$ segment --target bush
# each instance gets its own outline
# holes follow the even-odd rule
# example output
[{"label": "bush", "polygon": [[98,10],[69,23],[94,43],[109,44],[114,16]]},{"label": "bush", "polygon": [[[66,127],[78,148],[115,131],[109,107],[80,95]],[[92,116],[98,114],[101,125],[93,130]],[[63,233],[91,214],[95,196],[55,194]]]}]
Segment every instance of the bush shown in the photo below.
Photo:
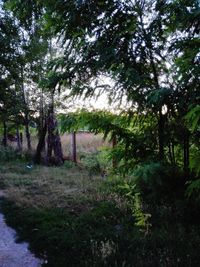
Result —
[{"label": "bush", "polygon": [[176,199],[184,198],[185,188],[185,180],[182,172],[178,167],[166,165],[158,162],[152,162],[141,165],[139,165],[134,173],[134,179],[138,189],[141,193],[143,197],[147,202],[161,203],[172,203]]},{"label": "bush", "polygon": [[12,148],[10,147],[6,147],[0,146],[0,161],[3,162],[8,161],[15,160],[19,158],[19,154]]},{"label": "bush", "polygon": [[199,266],[199,262],[200,258],[199,253],[200,246],[199,227],[190,226],[190,229],[185,229],[183,226],[173,223],[166,228],[164,224],[152,230],[146,237],[135,228],[126,215],[122,213],[115,205],[110,202],[100,202],[90,211],[78,216],[66,213],[61,209],[40,209],[20,208],[4,201],[2,207],[7,219],[8,223],[16,228],[22,240],[26,240],[30,242],[31,248],[35,251],[38,256],[47,257],[47,264],[44,266],[53,267],[63,267],[67,266],[76,267],[76,266],[85,267],[91,266],[98,267],[114,266],[115,267],[129,267],[133,266],[138,267],[164,267],[168,266],[173,267],[185,266],[192,267]]},{"label": "bush", "polygon": [[90,175],[95,174],[99,174],[101,171],[100,163],[99,163],[97,155],[98,155],[98,152],[94,152],[96,153],[88,153],[82,154],[81,159],[82,164],[89,170]]}]

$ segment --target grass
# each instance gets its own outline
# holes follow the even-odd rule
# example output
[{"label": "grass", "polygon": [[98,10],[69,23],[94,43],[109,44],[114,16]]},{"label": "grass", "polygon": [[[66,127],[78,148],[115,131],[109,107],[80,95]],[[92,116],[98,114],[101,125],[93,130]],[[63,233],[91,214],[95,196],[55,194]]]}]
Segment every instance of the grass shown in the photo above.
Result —
[{"label": "grass", "polygon": [[[78,155],[80,155],[83,153],[93,153],[97,151],[101,148],[110,146],[109,142],[106,139],[104,142],[103,138],[104,137],[100,134],[95,135],[91,133],[82,132],[80,132],[76,134],[77,150]],[[68,154],[68,156],[70,156],[71,150],[71,135],[69,134],[63,134],[65,135],[61,136],[61,140],[63,148],[64,153]]]},{"label": "grass", "polygon": [[[101,160],[102,168],[98,161],[97,154],[99,154],[98,150],[104,145],[107,146],[109,145],[107,141],[103,141],[102,135],[96,135],[89,133],[77,133],[77,147],[78,159],[80,163],[76,166],[73,162],[67,161],[65,162],[64,166],[58,168],[56,167],[34,166],[31,169],[27,168],[26,156],[22,157],[21,162],[20,160],[16,161],[17,156],[14,150],[8,149],[1,164],[1,157],[0,160],[0,188],[4,188],[8,199],[12,201],[18,205],[36,207],[57,207],[68,208],[73,201],[73,207],[76,202],[87,202],[101,197],[97,190],[102,181],[101,170],[106,166],[103,166],[104,156]],[[63,150],[65,155],[70,155],[71,147],[71,134],[64,134],[61,139]],[[35,149],[37,144],[37,140],[36,136],[32,135],[32,141],[33,149]],[[26,146],[25,139],[22,145],[26,155]],[[12,143],[12,148],[15,148],[15,143]]]},{"label": "grass", "polygon": [[[110,142],[109,144],[108,140],[103,140],[103,136],[102,134],[98,134],[96,135],[92,133],[84,132],[79,132],[76,134],[77,150],[77,155],[79,160],[82,153],[94,153],[96,152],[103,147],[110,147]],[[69,157],[70,156],[71,156],[72,149],[71,144],[71,134],[66,134],[61,135],[61,141],[64,155]],[[35,150],[37,146],[38,140],[38,139],[35,132],[31,136],[31,142],[33,150]],[[23,151],[26,151],[27,147],[25,136],[24,135],[23,146]],[[18,147],[16,142],[9,142],[10,143],[8,144],[14,148]]]},{"label": "grass", "polygon": [[106,201],[106,195],[99,191],[103,181],[101,175],[89,175],[88,169],[81,165],[68,164],[58,168],[54,167],[35,166],[31,169],[27,168],[25,163],[21,161],[11,161],[0,165],[0,187],[4,192],[7,199],[1,202],[1,206],[6,217],[7,223],[16,229],[21,239],[29,241],[32,250],[41,258],[47,258],[47,263],[45,266],[59,267],[63,266],[104,266],[108,255],[112,254],[112,240],[116,238],[116,234],[115,225],[121,222],[123,218],[121,211],[111,199]]},{"label": "grass", "polygon": [[83,199],[94,200],[98,197],[97,187],[101,184],[102,180],[101,176],[94,176],[90,177],[87,170],[82,166],[70,165],[72,166],[63,166],[58,168],[54,167],[36,166],[29,170],[24,162],[9,162],[0,167],[1,172],[0,175],[0,185],[4,190],[8,198],[8,199],[21,206],[29,206],[37,208],[46,207],[61,207],[65,209],[70,208],[69,202],[76,202]]},{"label": "grass", "polygon": [[[106,178],[101,176],[101,168],[96,168],[104,159],[104,152],[99,161],[99,152],[90,150],[88,145],[83,149],[82,162],[76,165],[71,162],[67,162],[61,167],[34,166],[29,169],[24,157],[14,160],[15,156],[9,156],[6,161],[6,151],[4,160],[0,161],[0,188],[4,193],[7,199],[1,200],[1,208],[6,217],[7,223],[18,231],[19,241],[25,240],[29,242],[31,250],[38,256],[46,260],[45,267],[105,267],[109,266],[118,267],[152,267],[156,266],[163,267],[179,267],[185,266],[192,267],[199,266],[199,252],[200,244],[199,225],[185,224],[181,206],[175,211],[165,205],[161,206],[151,207],[151,219],[152,227],[147,235],[139,228],[135,226],[136,218],[126,201],[121,194],[122,189],[130,190],[126,187],[122,187],[123,181],[120,177]],[[190,213],[184,218],[192,219]],[[130,196],[128,190],[125,195]]]}]

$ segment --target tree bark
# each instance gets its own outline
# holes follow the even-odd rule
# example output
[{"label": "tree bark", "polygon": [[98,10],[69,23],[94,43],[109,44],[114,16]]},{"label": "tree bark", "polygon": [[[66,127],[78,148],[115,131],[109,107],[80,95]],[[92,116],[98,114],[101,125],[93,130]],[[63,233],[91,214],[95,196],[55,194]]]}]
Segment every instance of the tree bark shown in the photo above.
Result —
[{"label": "tree bark", "polygon": [[17,147],[18,151],[22,151],[22,145],[19,131],[19,127],[17,125],[16,131],[17,145]]},{"label": "tree bark", "polygon": [[[40,98],[39,115],[38,132],[38,137],[40,140],[40,138],[43,134],[45,128],[47,132],[47,127],[46,118],[44,110],[44,102],[43,91],[41,88],[40,94]],[[42,144],[42,146],[41,151],[45,151],[45,138],[44,141]],[[45,134],[46,136],[46,133]]]},{"label": "tree bark", "polygon": [[47,165],[50,165],[51,160],[52,156],[53,148],[54,139],[53,132],[55,129],[55,127],[52,116],[54,116],[50,114],[47,120],[47,134],[48,132],[47,141],[47,152],[46,159]]},{"label": "tree bark", "polygon": [[164,156],[164,118],[162,113],[160,109],[159,113],[158,126],[158,136],[159,152],[159,159],[162,160],[163,160]]},{"label": "tree bark", "polygon": [[[57,127],[57,122],[55,118],[54,119],[54,115],[51,111],[48,116],[47,125],[48,136],[47,141],[47,148],[46,163],[47,165],[51,165],[53,164],[58,165],[58,166],[63,164],[63,156],[61,142],[59,134]],[[54,159],[53,156],[53,151],[54,153]]]},{"label": "tree bark", "polygon": [[26,98],[24,84],[24,69],[22,65],[21,66],[21,76],[22,80],[21,85],[23,97],[23,100],[25,109],[24,113],[25,111],[25,118],[24,122],[25,126],[25,131],[27,142],[27,149],[30,150],[31,150],[31,141],[29,127],[29,117],[28,100]]},{"label": "tree bark", "polygon": [[58,130],[56,130],[54,141],[54,155],[56,160],[55,164],[59,166],[63,164],[64,162],[62,148],[60,136]]},{"label": "tree bark", "polygon": [[172,154],[171,141],[169,141],[168,145],[169,159],[171,164],[173,164],[173,158]]},{"label": "tree bark", "polygon": [[36,164],[40,164],[41,162],[41,154],[44,148],[45,144],[45,138],[47,131],[47,123],[45,123],[43,128],[41,132],[40,130],[40,135],[39,140],[36,151],[34,158],[34,163]]},{"label": "tree bark", "polygon": [[175,158],[174,145],[173,140],[170,140],[168,145],[169,151],[169,158],[172,165],[175,165]]},{"label": "tree bark", "polygon": [[[146,28],[145,30],[142,14],[143,14],[141,9],[140,15],[140,19],[143,33],[145,42],[148,49],[150,63],[153,75],[154,84],[156,89],[158,90],[160,89],[159,80],[159,75],[157,70],[156,65],[154,61],[153,48],[151,40],[146,32]],[[164,117],[162,113],[162,105],[159,109],[158,128],[158,141],[159,155],[159,159],[162,160],[164,159],[164,130],[165,124]]]},{"label": "tree bark", "polygon": [[25,114],[25,131],[27,142],[27,148],[30,152],[32,149],[31,142],[31,138],[29,128],[29,123],[28,114]]}]

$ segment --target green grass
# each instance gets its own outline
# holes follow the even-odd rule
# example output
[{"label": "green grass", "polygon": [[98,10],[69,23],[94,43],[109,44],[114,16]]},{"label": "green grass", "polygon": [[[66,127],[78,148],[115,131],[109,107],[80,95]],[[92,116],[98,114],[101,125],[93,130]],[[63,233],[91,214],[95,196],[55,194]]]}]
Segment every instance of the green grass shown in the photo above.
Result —
[{"label": "green grass", "polygon": [[109,253],[105,248],[112,250],[111,243],[109,241],[117,238],[115,228],[116,222],[120,216],[120,211],[112,204],[108,202],[100,202],[94,207],[92,211],[82,214],[78,216],[65,211],[62,209],[46,209],[20,208],[8,202],[4,201],[2,205],[4,213],[7,215],[7,222],[16,228],[20,236],[20,240],[27,240],[30,242],[31,248],[36,254],[38,256],[42,258],[47,257],[49,263],[45,266],[95,266],[104,266]]},{"label": "green grass", "polygon": [[91,166],[80,164],[76,165],[70,162],[61,167],[34,166],[30,169],[26,168],[27,163],[20,160],[16,161],[0,162],[0,188],[7,198],[2,199],[0,205],[8,224],[17,230],[19,237],[19,241],[25,240],[29,242],[31,249],[37,256],[47,260],[44,266],[53,267],[100,267],[104,266],[129,267],[180,267],[185,266],[194,267],[199,266],[199,254],[200,244],[199,225],[183,221],[192,220],[189,210],[185,216],[180,205],[175,211],[171,207],[163,206],[150,207],[152,226],[148,234],[135,226],[136,219],[121,192],[119,186],[123,185],[123,179],[119,177],[107,178],[102,179],[101,175],[97,172],[91,173]]},{"label": "green grass", "polygon": [[[47,260],[46,266],[51,267],[82,266],[86,267],[91,266],[114,266],[119,267],[123,266],[150,267],[159,266],[163,267],[168,266],[172,267],[179,266],[184,266],[197,267],[199,263],[199,237],[195,234],[198,230],[186,232],[180,225],[176,225],[169,231],[163,231],[162,225],[146,237],[136,230],[130,220],[117,206],[109,201],[100,201],[96,203],[90,211],[86,211],[78,215],[73,213],[67,212],[61,208],[25,208],[19,207],[9,202],[5,201],[0,204],[9,225],[15,227],[20,237],[19,241],[25,240],[30,243],[31,250],[35,252],[37,256]],[[187,242],[190,240],[194,242]]]},{"label": "green grass", "polygon": [[77,166],[73,164],[70,167],[68,164],[58,168],[56,167],[35,166],[31,169],[27,169],[26,163],[20,162],[10,162],[1,165],[0,182],[0,187],[4,189],[9,200],[14,202],[19,205],[25,206],[42,207],[67,207],[69,206],[65,199],[75,199],[75,203],[79,199],[95,199],[95,193],[98,197],[97,187],[102,183],[101,175],[89,176],[88,174],[88,170],[81,166]]}]

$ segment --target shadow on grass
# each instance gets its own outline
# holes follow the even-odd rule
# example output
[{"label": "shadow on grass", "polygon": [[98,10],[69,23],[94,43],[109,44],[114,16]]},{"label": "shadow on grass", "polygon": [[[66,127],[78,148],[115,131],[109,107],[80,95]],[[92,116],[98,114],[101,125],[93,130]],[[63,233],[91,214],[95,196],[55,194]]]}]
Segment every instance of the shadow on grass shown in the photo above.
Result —
[{"label": "shadow on grass", "polygon": [[129,215],[121,212],[113,203],[106,201],[102,201],[96,204],[93,209],[82,214],[76,214],[68,213],[62,209],[34,209],[18,207],[5,199],[1,199],[1,210],[5,215],[7,223],[14,228],[15,228],[19,236],[18,241],[28,241],[30,244],[30,248],[37,256],[46,260],[44,266],[53,267],[66,267],[81,266],[88,267],[92,266],[97,267],[105,266],[128,267],[153,267],[157,266],[162,267],[177,267],[188,266],[192,267],[199,266],[199,262],[200,258],[199,253],[200,244],[199,229],[193,228],[187,232],[180,224],[172,225],[167,228],[161,225],[155,229],[153,229],[149,235],[145,236],[134,227],[133,220]]}]

